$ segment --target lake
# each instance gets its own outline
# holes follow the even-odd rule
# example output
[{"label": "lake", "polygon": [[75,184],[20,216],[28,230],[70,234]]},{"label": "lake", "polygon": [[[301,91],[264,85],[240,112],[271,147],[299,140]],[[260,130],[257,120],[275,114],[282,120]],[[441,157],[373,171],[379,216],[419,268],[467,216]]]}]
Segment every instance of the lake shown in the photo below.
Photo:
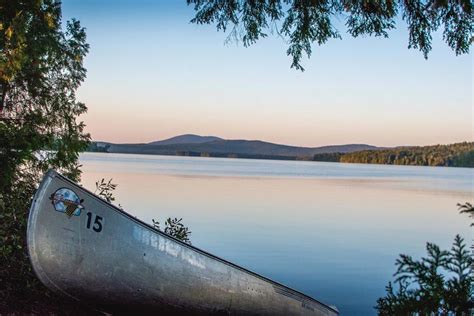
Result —
[{"label": "lake", "polygon": [[336,305],[343,315],[374,315],[376,299],[385,294],[385,287],[395,271],[394,262],[401,252],[418,258],[425,254],[425,242],[431,241],[448,250],[456,234],[461,234],[469,243],[472,237],[467,216],[458,214],[456,203],[473,201],[473,169],[432,167],[395,166],[264,160],[84,153],[80,158],[83,169],[82,184],[93,191],[97,180],[112,178],[118,186],[115,192],[116,200],[126,211],[150,224],[154,218],[162,222],[168,217],[180,217],[192,232],[191,238],[193,245],[303,292],[325,303]]}]

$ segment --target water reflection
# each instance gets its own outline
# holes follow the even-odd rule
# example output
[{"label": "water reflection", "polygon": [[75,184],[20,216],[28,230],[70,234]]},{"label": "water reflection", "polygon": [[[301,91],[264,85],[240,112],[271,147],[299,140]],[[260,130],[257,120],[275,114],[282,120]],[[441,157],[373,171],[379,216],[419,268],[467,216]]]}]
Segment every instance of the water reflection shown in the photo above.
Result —
[{"label": "water reflection", "polygon": [[113,178],[119,185],[116,192],[117,200],[127,211],[151,224],[151,218],[182,217],[192,231],[192,243],[197,246],[304,292],[320,300],[335,305],[345,314],[373,314],[376,298],[384,294],[384,287],[394,271],[394,261],[400,252],[409,253],[415,256],[424,255],[425,241],[432,241],[446,248],[450,247],[455,234],[460,233],[465,237],[470,236],[467,218],[457,214],[455,203],[472,200],[472,170],[464,169],[400,167],[252,160],[214,159],[104,154],[83,154],[80,159],[84,166],[83,185],[92,189],[96,180],[102,178]]}]

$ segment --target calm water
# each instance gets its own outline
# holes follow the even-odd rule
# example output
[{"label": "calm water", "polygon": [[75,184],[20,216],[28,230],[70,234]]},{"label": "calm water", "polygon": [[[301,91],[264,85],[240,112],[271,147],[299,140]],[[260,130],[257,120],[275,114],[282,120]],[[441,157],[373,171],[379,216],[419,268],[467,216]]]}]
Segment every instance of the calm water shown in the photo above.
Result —
[{"label": "calm water", "polygon": [[474,169],[391,166],[305,162],[156,156],[88,153],[81,156],[84,171],[82,183],[93,191],[95,181],[101,178],[111,178],[119,185],[116,191],[117,202],[130,213],[150,223],[153,218],[162,221],[168,217],[181,217],[192,231],[192,241],[194,245],[301,291],[327,303],[336,305],[343,315],[366,315],[375,314],[374,306],[378,297],[384,294],[384,288],[395,270],[394,263],[399,253],[405,253],[418,257],[424,254],[425,241],[434,242],[448,249],[456,233],[460,233],[467,241],[472,239],[467,217],[458,214],[456,203],[473,200]]}]

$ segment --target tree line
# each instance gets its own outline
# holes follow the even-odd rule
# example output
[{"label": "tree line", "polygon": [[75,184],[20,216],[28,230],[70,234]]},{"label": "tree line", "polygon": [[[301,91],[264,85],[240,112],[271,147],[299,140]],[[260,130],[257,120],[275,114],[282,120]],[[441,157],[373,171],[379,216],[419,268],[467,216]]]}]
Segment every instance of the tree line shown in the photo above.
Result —
[{"label": "tree line", "polygon": [[[321,161],[326,162],[361,163],[378,164],[405,165],[432,166],[469,167],[474,167],[474,142],[464,142],[445,145],[398,147],[392,148],[360,151],[349,153],[339,153],[341,152],[315,154],[314,156],[288,156],[261,154],[233,153],[208,152],[190,151],[177,151],[168,155],[199,157],[234,158],[259,159],[283,160]],[[102,146],[98,146],[97,142],[91,142],[86,150],[90,152],[109,152],[110,145]]]},{"label": "tree line", "polygon": [[368,150],[344,154],[340,153],[318,154],[313,157],[313,161],[326,161],[352,163],[387,164],[396,165],[440,166],[461,167],[474,167],[474,142],[463,142],[446,145],[439,145],[414,147],[400,147],[378,150]]}]

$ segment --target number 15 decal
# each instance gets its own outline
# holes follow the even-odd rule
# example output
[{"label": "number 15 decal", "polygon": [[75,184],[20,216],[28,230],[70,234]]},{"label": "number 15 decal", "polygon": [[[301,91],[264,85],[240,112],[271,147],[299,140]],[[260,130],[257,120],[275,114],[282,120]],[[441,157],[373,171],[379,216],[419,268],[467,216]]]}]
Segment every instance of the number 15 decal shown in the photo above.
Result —
[{"label": "number 15 decal", "polygon": [[[87,229],[91,229],[97,233],[102,231],[103,225],[102,223],[103,219],[102,217],[91,213],[92,212],[87,212],[87,220],[86,227]],[[92,219],[94,219],[93,223],[92,220]],[[92,228],[91,226],[92,224]]]}]

